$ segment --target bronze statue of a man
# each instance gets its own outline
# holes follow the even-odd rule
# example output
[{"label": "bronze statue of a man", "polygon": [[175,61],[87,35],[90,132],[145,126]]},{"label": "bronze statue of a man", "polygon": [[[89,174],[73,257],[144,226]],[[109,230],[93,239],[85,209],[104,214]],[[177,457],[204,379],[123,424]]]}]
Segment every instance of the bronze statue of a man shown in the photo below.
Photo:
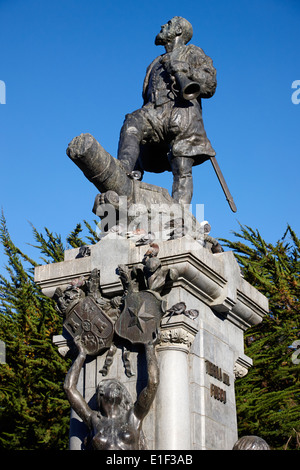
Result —
[{"label": "bronze statue of a man", "polygon": [[185,204],[191,202],[193,192],[192,171],[193,166],[201,163],[216,155],[206,135],[203,123],[201,99],[213,97],[216,87],[216,72],[211,59],[204,53],[202,49],[193,45],[186,45],[192,37],[193,32],[191,24],[183,18],[176,16],[161,27],[160,33],[156,36],[155,45],[164,45],[166,53],[156,58],[147,69],[143,90],[144,104],[141,108],[126,116],[120,135],[118,157],[128,174],[134,170],[155,172],[172,171],[174,178],[173,182],[172,195],[177,202]]}]

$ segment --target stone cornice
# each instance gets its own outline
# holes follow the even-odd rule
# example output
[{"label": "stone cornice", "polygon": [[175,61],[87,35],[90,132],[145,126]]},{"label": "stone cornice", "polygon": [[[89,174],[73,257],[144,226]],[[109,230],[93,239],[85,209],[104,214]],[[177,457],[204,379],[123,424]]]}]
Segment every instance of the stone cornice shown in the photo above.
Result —
[{"label": "stone cornice", "polygon": [[[159,257],[163,266],[177,269],[178,277],[174,283],[174,287],[179,287],[191,293],[197,298],[240,328],[245,329],[262,321],[263,316],[268,312],[268,300],[244,279],[241,275],[238,264],[232,252],[225,252],[215,255],[196,241],[188,237],[184,237],[179,239],[159,242]],[[68,250],[65,257],[67,261],[36,267],[35,272],[35,280],[41,287],[45,295],[52,297],[57,287],[65,288],[73,280],[78,277],[88,278],[94,268],[100,269],[100,285],[103,296],[111,297],[122,294],[122,286],[119,278],[114,268],[108,269],[108,265],[116,267],[120,264],[134,265],[140,263],[148,246],[136,247],[132,241],[121,238],[110,239],[106,237],[97,244],[90,246],[91,256],[77,259],[78,249]]]}]

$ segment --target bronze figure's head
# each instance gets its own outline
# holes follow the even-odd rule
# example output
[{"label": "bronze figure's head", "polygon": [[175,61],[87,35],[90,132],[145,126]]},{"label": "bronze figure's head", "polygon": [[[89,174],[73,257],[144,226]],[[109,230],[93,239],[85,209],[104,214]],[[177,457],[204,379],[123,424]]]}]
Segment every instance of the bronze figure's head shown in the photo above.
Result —
[{"label": "bronze figure's head", "polygon": [[193,33],[193,29],[191,24],[185,19],[179,16],[175,16],[165,24],[161,26],[161,31],[157,35],[155,39],[155,45],[165,45],[170,42],[174,41],[176,37],[180,37],[184,45],[191,40]]}]

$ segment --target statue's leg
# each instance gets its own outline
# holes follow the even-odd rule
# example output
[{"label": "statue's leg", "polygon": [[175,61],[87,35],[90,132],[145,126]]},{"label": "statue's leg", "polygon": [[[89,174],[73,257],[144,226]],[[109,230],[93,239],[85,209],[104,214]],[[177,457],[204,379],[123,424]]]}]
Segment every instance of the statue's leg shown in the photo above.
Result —
[{"label": "statue's leg", "polygon": [[173,177],[172,196],[178,203],[185,204],[190,204],[192,199],[193,192],[193,188],[192,169],[194,161],[192,157],[183,157],[171,157],[170,161]]},{"label": "statue's leg", "polygon": [[126,117],[120,133],[119,145],[118,150],[118,159],[122,162],[123,166],[128,173],[134,170],[135,165],[139,157],[140,151],[140,145],[146,130],[145,127],[146,123],[143,115],[142,110],[137,110],[130,114],[126,115]]}]

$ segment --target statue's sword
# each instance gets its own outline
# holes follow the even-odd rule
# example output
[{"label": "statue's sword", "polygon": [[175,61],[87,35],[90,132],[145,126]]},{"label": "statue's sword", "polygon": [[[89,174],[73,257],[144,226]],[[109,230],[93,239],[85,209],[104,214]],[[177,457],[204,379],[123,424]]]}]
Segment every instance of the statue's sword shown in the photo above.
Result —
[{"label": "statue's sword", "polygon": [[237,212],[237,209],[232,196],[229,190],[224,178],[217,161],[215,156],[209,158],[212,164],[216,174],[218,178],[226,198],[230,207],[233,212]]}]

